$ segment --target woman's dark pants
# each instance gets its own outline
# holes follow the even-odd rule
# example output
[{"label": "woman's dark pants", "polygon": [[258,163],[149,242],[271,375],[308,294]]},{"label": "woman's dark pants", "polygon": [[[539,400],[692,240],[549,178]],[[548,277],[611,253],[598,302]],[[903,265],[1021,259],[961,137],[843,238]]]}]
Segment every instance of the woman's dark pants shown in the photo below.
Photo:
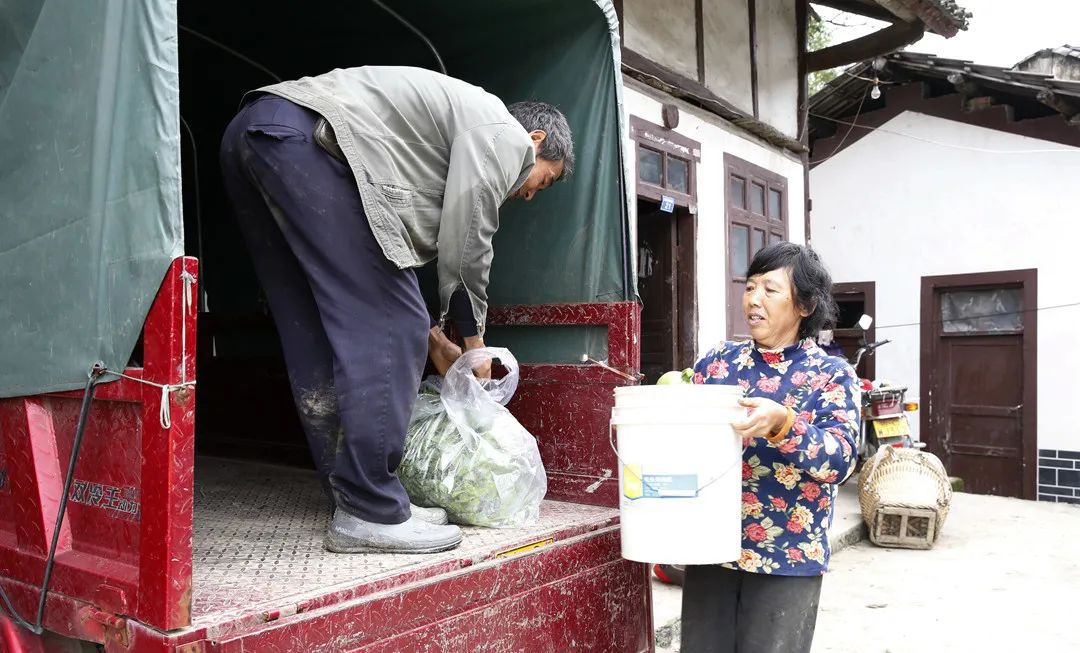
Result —
[{"label": "woman's dark pants", "polygon": [[687,566],[682,603],[681,652],[687,653],[810,653],[815,628],[822,580],[821,576],[801,577],[758,574],[732,570],[716,565]]}]

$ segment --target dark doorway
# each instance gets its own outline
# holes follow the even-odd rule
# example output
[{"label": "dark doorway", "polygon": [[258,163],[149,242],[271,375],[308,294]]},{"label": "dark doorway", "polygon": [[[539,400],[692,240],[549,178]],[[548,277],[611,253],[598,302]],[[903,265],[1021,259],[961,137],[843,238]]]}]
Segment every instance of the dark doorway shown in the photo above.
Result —
[{"label": "dark doorway", "polygon": [[1036,371],[1036,270],[1017,271],[922,278],[922,350],[921,373],[925,409],[922,414],[922,436],[931,451],[941,457],[950,474],[961,477],[970,492],[1034,499],[1036,492],[1035,396]]},{"label": "dark doorway", "polygon": [[[835,343],[840,346],[846,359],[854,364],[857,349],[865,343],[874,342],[876,335],[874,325],[864,333],[857,325],[858,321],[864,313],[875,317],[875,282],[834,283],[833,295],[839,309],[837,323],[833,331]],[[865,357],[856,373],[862,378],[874,379],[876,374],[875,356]]]},{"label": "dark doorway", "polygon": [[638,198],[638,293],[643,305],[641,323],[641,369],[647,383],[653,383],[665,372],[692,366],[695,360],[697,321],[695,259],[695,229],[693,216],[686,207],[676,206],[672,213],[661,211],[659,203],[649,199]]}]

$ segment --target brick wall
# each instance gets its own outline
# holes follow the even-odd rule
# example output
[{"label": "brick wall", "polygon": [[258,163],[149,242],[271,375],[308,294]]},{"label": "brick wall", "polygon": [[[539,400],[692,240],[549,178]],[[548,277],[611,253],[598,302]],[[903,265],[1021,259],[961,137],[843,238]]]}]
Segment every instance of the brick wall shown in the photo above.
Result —
[{"label": "brick wall", "polygon": [[1052,450],[1039,450],[1038,500],[1043,501],[1050,501],[1080,504],[1080,452],[1074,451]]}]

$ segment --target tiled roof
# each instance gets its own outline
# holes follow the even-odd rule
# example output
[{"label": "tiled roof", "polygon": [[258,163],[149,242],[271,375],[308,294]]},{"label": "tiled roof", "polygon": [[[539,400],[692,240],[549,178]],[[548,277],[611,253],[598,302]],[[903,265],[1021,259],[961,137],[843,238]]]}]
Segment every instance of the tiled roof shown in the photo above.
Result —
[{"label": "tiled roof", "polygon": [[[915,0],[907,4],[922,5],[915,8],[915,12],[931,30],[947,37],[953,35],[959,30],[967,30],[969,25],[968,20],[973,15],[953,0]],[[945,33],[951,29],[951,34]]]},{"label": "tiled roof", "polygon": [[954,36],[957,32],[968,29],[968,20],[973,15],[954,0],[812,0],[819,4],[832,7],[846,12],[858,14],[893,23],[900,21],[911,23],[917,21],[922,22],[928,31],[941,35],[947,38]]},{"label": "tiled roof", "polygon": [[[996,66],[978,64],[970,61],[914,52],[898,52],[852,66],[811,97],[809,103],[811,139],[817,126],[824,126],[821,121],[849,117],[861,106],[863,112],[873,111],[888,98],[871,101],[867,90],[877,78],[886,89],[891,85],[924,82],[935,84],[939,92],[956,92],[969,97],[992,97],[996,103],[1024,106],[1029,114],[1053,115],[1055,111],[1063,115],[1071,125],[1080,126],[1080,80],[1056,78],[1051,75]],[[1071,56],[1080,56],[1080,50],[1066,46],[1052,51],[1064,50]]]}]

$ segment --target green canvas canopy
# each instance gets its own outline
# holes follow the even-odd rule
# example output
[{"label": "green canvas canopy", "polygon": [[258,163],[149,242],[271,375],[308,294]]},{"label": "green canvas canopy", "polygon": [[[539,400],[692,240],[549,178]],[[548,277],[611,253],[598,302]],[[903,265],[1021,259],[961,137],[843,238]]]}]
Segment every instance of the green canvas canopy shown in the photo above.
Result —
[{"label": "green canvas canopy", "polygon": [[[502,211],[490,291],[492,305],[623,301],[632,296],[621,119],[618,30],[611,0],[405,0],[392,4],[400,19],[376,2],[286,1],[216,3],[202,0],[0,0],[0,359],[0,398],[82,387],[90,364],[100,360],[115,371],[129,364],[149,308],[171,260],[185,253],[201,258],[202,310],[248,311],[259,304],[257,286],[222,194],[216,160],[221,134],[245,91],[274,82],[351,66],[387,64],[440,68],[511,101],[534,99],[555,103],[566,113],[574,131],[577,165],[574,179],[544,192],[534,203],[508,203]],[[493,329],[487,340],[515,350],[524,361],[576,361],[582,353],[605,357],[603,328],[556,327],[544,329]]]}]

